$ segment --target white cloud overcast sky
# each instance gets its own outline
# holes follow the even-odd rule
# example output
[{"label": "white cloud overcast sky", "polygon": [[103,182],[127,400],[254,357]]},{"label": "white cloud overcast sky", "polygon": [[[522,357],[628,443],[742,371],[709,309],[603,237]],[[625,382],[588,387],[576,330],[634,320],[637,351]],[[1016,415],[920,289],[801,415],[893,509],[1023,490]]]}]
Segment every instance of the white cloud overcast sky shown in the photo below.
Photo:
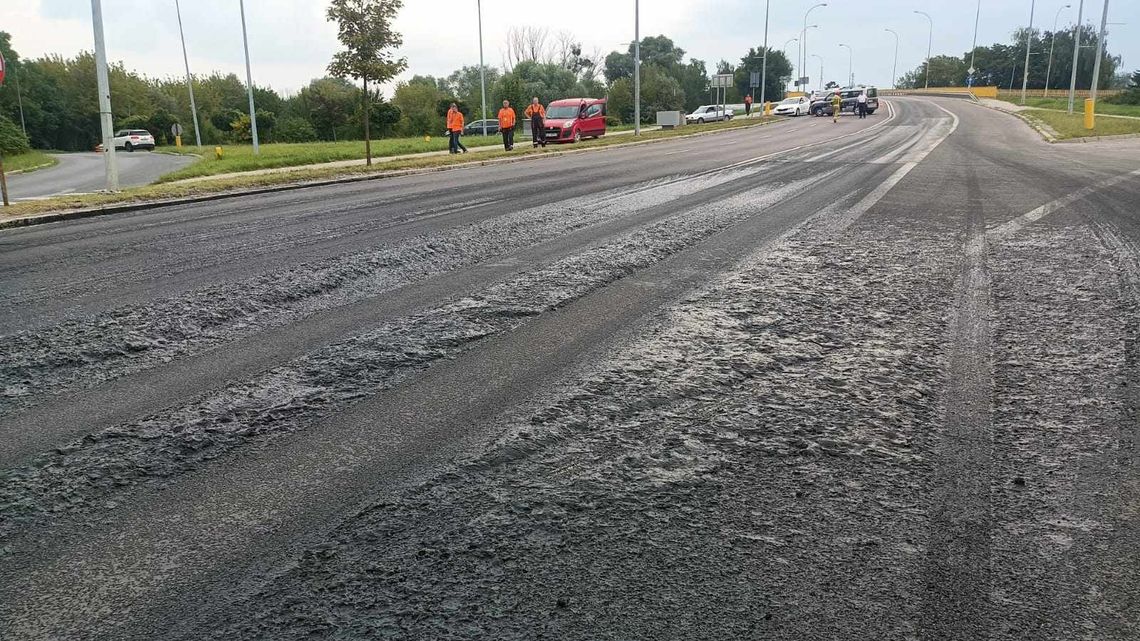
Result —
[{"label": "white cloud overcast sky", "polygon": [[[921,64],[926,50],[927,22],[913,10],[927,10],[935,19],[934,52],[959,55],[970,49],[976,4],[967,0],[832,0],[830,6],[814,10],[810,21],[821,26],[808,34],[809,51],[825,58],[825,77],[841,81],[846,77],[848,54],[837,45],[842,41],[855,47],[855,80],[889,87],[895,39],[883,29],[890,26],[902,35],[898,66],[900,74]],[[324,19],[326,0],[245,0],[255,83],[291,93],[323,73],[337,46],[335,28]],[[763,0],[642,0],[641,35],[667,34],[691,56],[705,60],[711,69],[720,58],[735,61],[763,40],[764,4]],[[573,33],[589,52],[597,47],[606,53],[633,39],[633,0],[536,4],[533,11],[522,12],[520,3],[508,0],[483,0],[486,63],[499,66],[508,28],[539,24]],[[476,0],[406,0],[398,21],[410,74],[446,75],[460,66],[478,64]],[[160,77],[184,73],[173,0],[102,0],[109,58],[149,76]],[[90,4],[87,0],[0,0],[0,29],[13,34],[13,46],[24,58],[56,54],[68,56],[93,47]],[[183,0],[182,9],[192,72],[202,75],[214,70],[244,75],[238,0]],[[1110,51],[1122,55],[1126,69],[1140,68],[1140,0],[1111,0],[1109,21],[1127,23],[1110,27]],[[979,45],[1009,41],[1012,31],[1028,22],[1030,0],[983,0]],[[776,49],[797,35],[812,0],[775,0],[771,8],[769,44]],[[1070,0],[1038,0],[1035,27],[1050,29],[1057,11]],[[1102,2],[1090,0],[1085,5],[1085,21],[1099,24]],[[1060,12],[1061,26],[1076,20],[1076,0],[1072,9]],[[790,45],[790,58],[796,58],[796,44]]]}]

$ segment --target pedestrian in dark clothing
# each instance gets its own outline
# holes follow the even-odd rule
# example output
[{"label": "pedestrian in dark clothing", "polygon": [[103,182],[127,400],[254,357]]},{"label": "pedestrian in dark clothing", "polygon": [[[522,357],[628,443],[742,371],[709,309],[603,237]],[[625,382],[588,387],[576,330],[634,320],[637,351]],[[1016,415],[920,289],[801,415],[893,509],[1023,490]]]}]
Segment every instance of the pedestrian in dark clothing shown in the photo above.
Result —
[{"label": "pedestrian in dark clothing", "polygon": [[546,113],[544,108],[540,102],[538,97],[534,97],[531,103],[524,112],[525,116],[530,119],[531,123],[533,145],[536,149],[539,145],[546,148],[545,127],[545,119]]},{"label": "pedestrian in dark clothing", "polygon": [[750,117],[752,109],[753,103],[753,99],[751,94],[745,95],[744,101],[746,117]]},{"label": "pedestrian in dark clothing", "polygon": [[498,121],[501,134],[502,132],[504,147],[506,151],[512,151],[514,147],[514,132],[516,124],[516,115],[508,100],[504,100],[502,109],[498,113]]}]

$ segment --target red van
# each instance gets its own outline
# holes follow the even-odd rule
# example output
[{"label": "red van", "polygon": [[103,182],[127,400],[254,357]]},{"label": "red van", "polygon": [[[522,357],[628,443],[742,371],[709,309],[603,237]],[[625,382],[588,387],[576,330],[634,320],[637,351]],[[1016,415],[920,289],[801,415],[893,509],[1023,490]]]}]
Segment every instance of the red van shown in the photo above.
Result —
[{"label": "red van", "polygon": [[545,129],[547,142],[577,142],[584,138],[598,138],[606,134],[606,99],[571,98],[552,102],[546,109]]}]

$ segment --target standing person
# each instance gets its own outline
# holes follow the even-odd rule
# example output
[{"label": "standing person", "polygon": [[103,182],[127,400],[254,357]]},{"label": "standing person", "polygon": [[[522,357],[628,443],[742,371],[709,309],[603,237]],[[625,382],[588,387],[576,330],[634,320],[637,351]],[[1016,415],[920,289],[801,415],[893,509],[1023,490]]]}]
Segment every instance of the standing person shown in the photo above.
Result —
[{"label": "standing person", "polygon": [[504,100],[502,109],[498,111],[498,122],[503,138],[504,147],[507,152],[512,151],[514,147],[514,131],[516,124],[516,113],[510,106],[509,100]]},{"label": "standing person", "polygon": [[546,147],[545,130],[545,122],[546,113],[544,108],[540,102],[538,97],[534,97],[531,103],[524,112],[525,117],[529,118],[531,122],[532,137],[534,149],[539,146]]},{"label": "standing person", "polygon": [[865,90],[859,94],[857,98],[857,111],[860,119],[865,119],[867,115],[867,102],[868,98]]},{"label": "standing person", "polygon": [[753,104],[753,98],[751,94],[746,94],[744,101],[746,116],[750,118]]},{"label": "standing person", "polygon": [[831,97],[831,102],[833,113],[833,122],[838,123],[842,105],[842,99],[839,92],[835,91]]},{"label": "standing person", "polygon": [[461,143],[460,138],[464,128],[464,115],[459,111],[456,103],[451,103],[447,116],[447,127],[450,139],[449,142],[450,154],[459,154],[461,149],[463,154],[468,152],[467,148]]}]

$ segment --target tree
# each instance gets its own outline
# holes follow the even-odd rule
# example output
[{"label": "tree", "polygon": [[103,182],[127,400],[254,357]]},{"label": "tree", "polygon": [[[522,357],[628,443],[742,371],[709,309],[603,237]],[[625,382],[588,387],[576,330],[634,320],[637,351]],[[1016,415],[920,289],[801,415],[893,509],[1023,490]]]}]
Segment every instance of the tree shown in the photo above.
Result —
[{"label": "tree", "polygon": [[[778,101],[783,98],[785,87],[789,78],[794,74],[790,63],[782,52],[778,50],[769,50],[768,54],[764,96],[768,100]],[[758,91],[753,92],[751,85],[751,73],[755,72],[763,75],[764,59],[764,47],[750,48],[750,50],[742,59],[736,70],[734,79],[737,89],[742,96],[748,94],[755,93],[754,99],[759,100],[762,92]]]},{"label": "tree", "polygon": [[[461,101],[471,105],[480,105],[482,100],[482,80],[479,66],[465,66],[451,74],[446,80],[447,92]],[[488,92],[501,76],[497,68],[487,66],[484,70]],[[493,113],[497,110],[493,108],[493,103],[489,103],[487,108]]]},{"label": "tree", "polygon": [[[641,77],[642,122],[647,123],[653,120],[657,111],[672,111],[681,110],[685,103],[685,96],[680,84],[662,68],[656,65],[643,66]],[[628,78],[621,78],[610,86],[608,113],[626,123],[632,123],[634,119],[633,82]]]},{"label": "tree", "polygon": [[335,54],[329,68],[330,74],[343,78],[351,77],[362,81],[365,106],[363,116],[367,166],[372,164],[370,140],[371,96],[367,85],[370,79],[378,85],[389,80],[407,68],[406,58],[395,58],[390,52],[403,44],[402,36],[392,29],[392,22],[403,5],[402,0],[333,0],[327,12],[327,20],[338,23],[338,38],[345,50]]},{"label": "tree", "polygon": [[414,77],[413,81],[398,84],[394,93],[392,103],[401,111],[401,117],[396,127],[400,134],[410,136],[421,136],[427,134],[436,134],[444,130],[444,120],[437,113],[438,104],[444,97],[435,82],[416,81]]},{"label": "tree", "polygon": [[337,132],[345,126],[353,113],[356,105],[359,101],[359,88],[342,79],[330,77],[314,80],[302,90],[295,100],[297,104],[293,108],[294,114],[307,120],[314,131],[325,140],[338,140]]}]

